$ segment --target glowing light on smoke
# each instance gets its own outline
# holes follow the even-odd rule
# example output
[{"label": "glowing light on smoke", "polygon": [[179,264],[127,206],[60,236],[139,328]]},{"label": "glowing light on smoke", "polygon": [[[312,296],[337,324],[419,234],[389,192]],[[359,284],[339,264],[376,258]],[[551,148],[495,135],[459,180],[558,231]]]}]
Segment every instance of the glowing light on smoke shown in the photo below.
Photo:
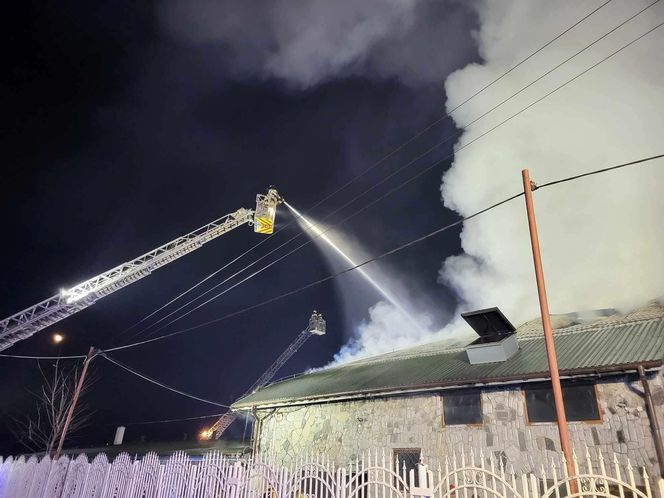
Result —
[{"label": "glowing light on smoke", "polygon": [[[359,264],[349,256],[336,244],[328,237],[325,234],[323,230],[309,220],[287,202],[283,202],[294,215],[295,215],[303,229],[312,233],[327,244],[346,261],[353,266]],[[414,326],[419,330],[423,330],[414,318],[392,295],[361,268],[355,269],[360,273],[365,280],[369,283],[391,304]]]}]

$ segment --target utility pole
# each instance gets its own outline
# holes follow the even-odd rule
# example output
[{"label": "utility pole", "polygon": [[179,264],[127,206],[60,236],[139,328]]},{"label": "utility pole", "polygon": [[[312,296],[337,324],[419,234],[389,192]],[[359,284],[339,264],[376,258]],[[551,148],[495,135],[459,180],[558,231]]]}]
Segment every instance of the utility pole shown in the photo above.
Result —
[{"label": "utility pole", "polygon": [[65,438],[72,420],[76,405],[82,389],[89,364],[93,358],[95,351],[94,347],[90,347],[89,351],[84,361],[82,370],[74,394],[64,425],[60,438],[58,446],[55,454],[54,459],[58,459],[62,450]]},{"label": "utility pole", "polygon": [[566,460],[567,473],[571,477],[575,475],[566,417],[552,330],[549,311],[539,244],[532,194],[534,186],[530,179],[528,169],[523,169],[522,175],[530,235],[538,293],[543,329],[553,393],[557,424],[562,451]]}]

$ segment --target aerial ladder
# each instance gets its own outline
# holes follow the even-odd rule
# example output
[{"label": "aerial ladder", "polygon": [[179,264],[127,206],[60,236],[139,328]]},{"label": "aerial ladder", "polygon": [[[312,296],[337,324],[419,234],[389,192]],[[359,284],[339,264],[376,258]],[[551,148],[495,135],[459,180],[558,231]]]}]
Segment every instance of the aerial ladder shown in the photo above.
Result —
[{"label": "aerial ladder", "polygon": [[241,208],[189,233],[163,245],[135,259],[122,264],[70,288],[64,289],[58,294],[0,321],[0,351],[7,349],[17,342],[90,306],[98,300],[147,276],[157,269],[199,248],[206,243],[244,224],[254,225],[254,232],[270,235],[273,231],[277,205],[283,201],[275,188],[270,187],[265,194],[257,194],[255,210]]},{"label": "aerial ladder", "polygon": [[[271,365],[241,397],[244,397],[267,385],[277,372],[293,355],[312,335],[324,335],[326,331],[326,323],[322,315],[314,311],[309,320],[308,325]],[[225,431],[236,419],[238,415],[237,411],[230,410],[225,413],[208,429],[201,434],[204,439],[209,439],[213,437],[218,440]]]}]

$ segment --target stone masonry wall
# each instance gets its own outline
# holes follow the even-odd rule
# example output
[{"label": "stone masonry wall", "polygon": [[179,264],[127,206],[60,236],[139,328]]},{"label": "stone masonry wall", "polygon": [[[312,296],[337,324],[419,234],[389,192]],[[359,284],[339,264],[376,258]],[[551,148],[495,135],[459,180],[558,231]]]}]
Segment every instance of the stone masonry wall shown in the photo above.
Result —
[{"label": "stone masonry wall", "polygon": [[[482,391],[483,424],[475,426],[443,426],[443,406],[444,392],[290,407],[260,411],[258,415],[263,419],[258,436],[258,453],[271,453],[287,465],[306,453],[322,453],[341,466],[352,462],[365,451],[402,449],[417,448],[431,465],[437,465],[440,457],[454,450],[482,450],[509,461],[518,472],[538,470],[552,453],[560,450],[557,428],[554,423],[529,424],[526,419],[525,396],[519,387],[487,390]],[[647,466],[651,475],[657,474],[657,462],[648,419],[638,380],[622,378],[596,384],[602,420],[597,422],[569,422],[571,443],[579,452],[586,446],[629,457],[634,465]],[[664,387],[660,375],[650,380],[660,423],[664,422]]]}]

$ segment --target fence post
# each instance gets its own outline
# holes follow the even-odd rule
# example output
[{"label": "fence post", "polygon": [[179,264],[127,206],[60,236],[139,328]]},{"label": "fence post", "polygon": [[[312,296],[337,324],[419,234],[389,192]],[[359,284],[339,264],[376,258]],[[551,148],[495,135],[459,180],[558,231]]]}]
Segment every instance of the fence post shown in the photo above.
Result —
[{"label": "fence post", "polygon": [[337,498],[345,498],[346,494],[346,485],[347,481],[346,474],[346,469],[343,467],[339,467],[337,470],[337,487],[336,485],[337,493]]},{"label": "fence post", "polygon": [[531,497],[534,498],[539,498],[539,487],[537,479],[535,474],[533,472],[530,476]]},{"label": "fence post", "polygon": [[521,494],[523,498],[526,498],[530,496],[528,482],[528,477],[525,473],[521,475],[522,488],[522,492]]},{"label": "fence post", "polygon": [[410,469],[408,482],[409,488],[409,495],[412,497],[425,497],[429,498],[433,496],[433,484],[429,478],[430,473],[426,464],[420,462],[417,464],[418,486],[415,485],[415,469]]}]

